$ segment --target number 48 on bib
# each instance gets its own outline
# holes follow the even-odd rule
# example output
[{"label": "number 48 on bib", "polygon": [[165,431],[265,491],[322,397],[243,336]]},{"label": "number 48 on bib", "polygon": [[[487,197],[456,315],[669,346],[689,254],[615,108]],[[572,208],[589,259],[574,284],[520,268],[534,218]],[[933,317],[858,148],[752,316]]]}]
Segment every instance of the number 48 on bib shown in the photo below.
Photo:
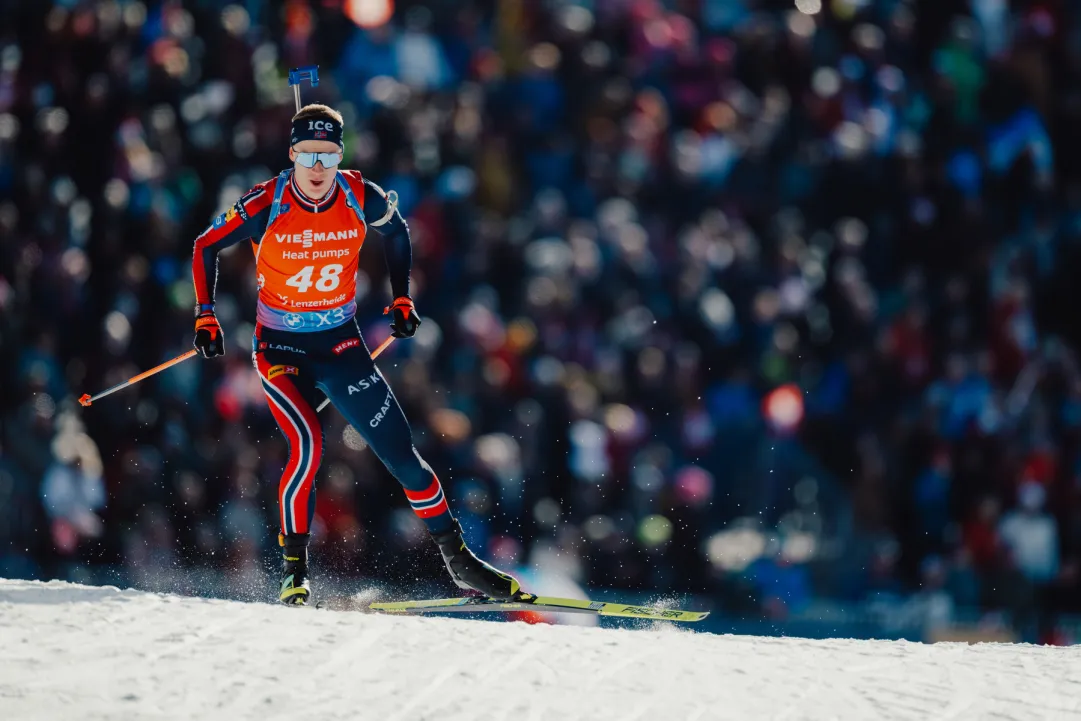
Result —
[{"label": "number 48 on bib", "polygon": [[315,266],[306,266],[284,283],[289,286],[297,288],[300,293],[306,292],[314,285],[320,292],[329,292],[335,290],[340,283],[340,275],[343,270],[342,264],[329,264],[321,267],[318,279],[313,282],[312,277],[315,271]]}]

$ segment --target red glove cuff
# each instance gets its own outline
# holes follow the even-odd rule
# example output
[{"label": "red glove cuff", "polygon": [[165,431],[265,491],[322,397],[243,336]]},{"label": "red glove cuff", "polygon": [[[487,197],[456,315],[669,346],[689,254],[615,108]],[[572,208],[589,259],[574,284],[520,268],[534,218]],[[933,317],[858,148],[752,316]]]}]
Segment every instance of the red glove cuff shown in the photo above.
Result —
[{"label": "red glove cuff", "polygon": [[215,315],[212,312],[201,315],[196,319],[195,328],[196,331],[203,330],[210,330],[212,337],[217,332],[220,327]]},{"label": "red glove cuff", "polygon": [[407,296],[403,296],[395,299],[392,304],[384,309],[384,315],[389,314],[392,310],[399,309],[407,316],[412,312],[415,311],[415,306],[413,300]]}]

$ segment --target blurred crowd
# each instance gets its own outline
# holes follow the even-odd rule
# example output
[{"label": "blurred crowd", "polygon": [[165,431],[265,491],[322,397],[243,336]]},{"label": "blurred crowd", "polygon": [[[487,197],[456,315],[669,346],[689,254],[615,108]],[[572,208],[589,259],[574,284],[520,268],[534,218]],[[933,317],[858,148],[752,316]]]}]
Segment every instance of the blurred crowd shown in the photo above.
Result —
[{"label": "blurred crowd", "polygon": [[[193,296],[190,267],[193,240],[214,215],[285,166],[292,103],[287,68],[318,63],[321,82],[303,97],[337,106],[346,118],[346,164],[399,194],[414,244],[413,294],[424,323],[414,341],[396,343],[379,361],[413,424],[418,447],[441,476],[472,543],[494,561],[525,570],[529,582],[700,594],[725,611],[781,619],[811,612],[825,600],[916,616],[930,624],[1000,616],[1034,640],[1061,641],[1056,618],[1081,611],[1081,333],[1074,311],[1081,296],[1081,12],[1063,0],[293,0],[0,3],[0,575],[132,582],[212,568],[242,587],[274,556],[277,482],[287,454],[249,362],[256,293],[252,254],[241,246],[221,257],[217,299],[228,347],[224,360],[192,360],[83,409],[75,401],[191,348]],[[328,577],[402,585],[442,578],[438,557],[393,481],[334,410],[325,411],[326,453],[317,484],[315,559]],[[370,348],[389,332],[381,312],[389,296],[378,238],[362,252],[358,317]]]}]

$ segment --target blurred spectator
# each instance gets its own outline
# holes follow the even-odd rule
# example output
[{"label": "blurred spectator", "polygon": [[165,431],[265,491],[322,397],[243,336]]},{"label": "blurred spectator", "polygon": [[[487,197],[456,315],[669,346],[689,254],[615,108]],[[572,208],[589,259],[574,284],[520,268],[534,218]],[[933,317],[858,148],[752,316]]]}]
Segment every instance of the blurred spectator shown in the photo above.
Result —
[{"label": "blurred spectator", "polygon": [[106,500],[101,461],[92,440],[86,434],[59,435],[54,444],[56,459],[45,473],[41,485],[41,498],[47,515],[51,521],[53,543],[59,554],[68,555],[75,553],[80,538],[97,538],[103,533],[103,523],[97,512],[105,506]]},{"label": "blurred spectator", "polygon": [[1005,514],[999,525],[999,532],[1003,543],[1010,555],[1010,560],[1026,578],[1034,583],[1042,585],[1055,579],[1059,571],[1058,532],[1055,519],[1043,510],[1046,494],[1044,487],[1033,481],[1027,481],[1018,488],[1018,509]]},{"label": "blurred spectator", "polygon": [[935,455],[931,464],[916,480],[915,499],[919,511],[922,531],[932,543],[940,543],[947,528],[951,520],[950,503],[952,476],[952,464],[948,451],[940,450]]},{"label": "blurred spectator", "polygon": [[986,572],[991,569],[998,560],[1002,542],[999,535],[999,516],[1000,510],[999,501],[993,497],[986,497],[981,499],[976,507],[974,515],[966,524],[964,530],[964,541],[976,567]]}]

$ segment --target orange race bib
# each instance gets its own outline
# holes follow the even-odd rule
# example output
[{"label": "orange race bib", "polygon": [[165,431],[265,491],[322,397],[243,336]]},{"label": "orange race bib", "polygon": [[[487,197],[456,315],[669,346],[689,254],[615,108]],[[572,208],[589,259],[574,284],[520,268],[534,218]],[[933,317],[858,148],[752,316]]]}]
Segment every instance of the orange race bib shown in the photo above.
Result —
[{"label": "orange race bib", "polygon": [[360,250],[366,237],[366,226],[347,202],[343,186],[336,189],[337,196],[328,208],[312,213],[296,201],[290,180],[279,177],[279,182],[290,183],[282,193],[277,216],[272,219],[256,249],[256,268],[259,291],[257,319],[265,327],[305,332],[328,329],[348,321],[355,315],[356,276]]}]

